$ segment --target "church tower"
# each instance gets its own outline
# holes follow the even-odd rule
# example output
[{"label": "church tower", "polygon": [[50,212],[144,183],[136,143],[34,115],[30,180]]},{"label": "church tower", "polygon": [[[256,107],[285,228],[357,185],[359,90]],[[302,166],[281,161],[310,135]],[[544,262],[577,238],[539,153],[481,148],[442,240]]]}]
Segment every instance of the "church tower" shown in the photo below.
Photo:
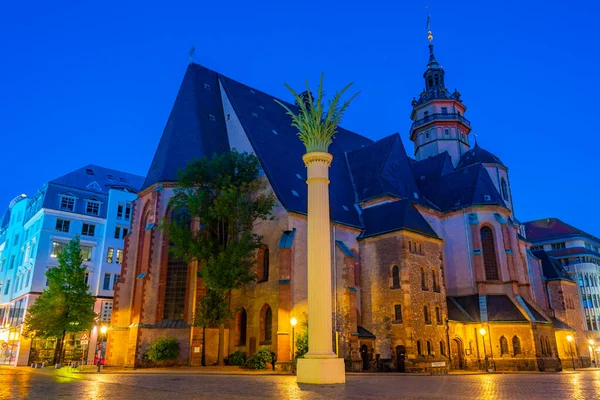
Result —
[{"label": "church tower", "polygon": [[451,93],[446,89],[444,79],[445,71],[436,59],[434,53],[433,40],[428,17],[429,61],[424,75],[425,83],[425,90],[420,94],[419,99],[413,99],[412,103],[413,109],[410,117],[413,121],[410,131],[410,138],[414,145],[414,155],[417,161],[425,159],[447,151],[455,168],[461,156],[470,149],[469,134],[471,130],[470,122],[464,116],[466,108],[463,104],[458,91]]}]

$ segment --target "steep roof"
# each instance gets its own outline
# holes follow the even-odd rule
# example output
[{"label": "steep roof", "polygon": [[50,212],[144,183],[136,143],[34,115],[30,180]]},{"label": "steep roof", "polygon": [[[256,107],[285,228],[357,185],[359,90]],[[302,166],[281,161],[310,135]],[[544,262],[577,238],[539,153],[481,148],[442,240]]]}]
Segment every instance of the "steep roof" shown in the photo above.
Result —
[{"label": "steep roof", "polygon": [[527,239],[533,243],[555,239],[574,237],[585,237],[594,241],[600,243],[600,239],[569,224],[568,224],[557,218],[545,218],[524,223]]},{"label": "steep roof", "polygon": [[415,182],[409,160],[399,134],[396,133],[369,145],[347,153],[346,157],[351,174],[357,202],[362,202],[383,195],[390,195],[401,198],[418,199],[418,188]]},{"label": "steep roof", "polygon": [[[443,211],[449,211],[475,205],[495,205],[507,207],[497,190],[484,166],[480,164],[475,164],[437,177],[431,174],[423,179],[418,179],[418,183],[420,190],[422,196],[438,207]],[[419,163],[412,167],[415,168]]]},{"label": "steep roof", "polygon": [[[480,322],[482,319],[480,305],[483,297],[485,297],[485,303],[487,315],[487,320],[491,322],[524,322],[528,321],[512,300],[507,295],[489,295],[485,296],[473,295],[465,296],[452,296],[447,298],[449,317],[451,320],[467,322]],[[536,320],[547,322],[538,312],[528,305]]]},{"label": "steep roof", "polygon": [[186,163],[197,158],[210,157],[215,153],[220,154],[229,150],[217,73],[197,64],[190,63],[187,69],[148,172],[143,188],[158,182],[176,181],[178,171],[185,167]]},{"label": "steep roof", "polygon": [[454,172],[454,168],[452,164],[451,158],[447,151],[445,151],[432,157],[427,158],[423,160],[417,161],[411,159],[414,176],[417,182],[423,180],[439,179],[442,176]]},{"label": "steep roof", "polygon": [[365,229],[360,237],[363,238],[401,230],[406,230],[422,234],[429,237],[438,238],[438,236],[425,219],[413,206],[410,200],[399,200],[370,207],[363,210],[362,216]]},{"label": "steep roof", "polygon": [[572,279],[564,268],[561,264],[560,261],[555,258],[550,256],[547,252],[541,250],[539,251],[534,251],[533,254],[541,261],[544,278],[547,280],[563,280],[572,281]]},{"label": "steep roof", "polygon": [[499,158],[490,152],[480,147],[476,141],[475,146],[471,149],[462,155],[458,163],[457,168],[461,168],[475,164],[495,163],[503,166],[506,168],[505,166]]}]

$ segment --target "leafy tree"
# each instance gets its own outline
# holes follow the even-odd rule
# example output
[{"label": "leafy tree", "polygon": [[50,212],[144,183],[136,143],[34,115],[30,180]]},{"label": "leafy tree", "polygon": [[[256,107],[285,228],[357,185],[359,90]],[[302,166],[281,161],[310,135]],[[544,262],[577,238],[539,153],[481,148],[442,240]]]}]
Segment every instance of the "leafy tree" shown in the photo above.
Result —
[{"label": "leafy tree", "polygon": [[307,149],[307,153],[312,152],[327,152],[345,111],[353,100],[360,93],[358,92],[351,96],[347,101],[340,103],[342,95],[351,87],[352,83],[345,86],[342,90],[338,92],[329,100],[326,108],[324,102],[325,93],[323,89],[324,72],[321,75],[316,97],[315,99],[310,91],[308,81],[306,83],[307,92],[299,94],[290,86],[285,84],[286,88],[291,92],[294,97],[299,108],[298,115],[285,104],[277,100],[274,101],[284,108],[292,119],[292,126],[298,130],[298,136]]},{"label": "leafy tree", "polygon": [[174,214],[184,212],[190,216],[192,229],[184,218],[172,218],[169,224],[163,224],[172,243],[169,251],[178,256],[183,256],[189,261],[199,261],[199,271],[208,289],[207,295],[200,301],[196,320],[202,327],[219,326],[218,364],[223,365],[222,345],[224,341],[224,326],[232,315],[229,306],[229,297],[232,290],[238,289],[256,279],[256,275],[253,271],[255,263],[255,253],[261,244],[261,236],[253,232],[256,223],[272,218],[271,211],[275,204],[275,197],[267,192],[265,180],[260,178],[260,166],[257,156],[233,150],[224,154],[191,162],[180,172],[179,181],[172,204]]},{"label": "leafy tree", "polygon": [[61,363],[64,353],[64,340],[67,332],[74,333],[90,330],[97,315],[93,310],[95,299],[89,292],[89,288],[85,281],[86,267],[82,265],[82,258],[79,237],[76,237],[67,244],[57,256],[58,266],[49,269],[47,273],[48,286],[29,309],[25,319],[25,329],[23,334],[25,337],[58,338],[54,356],[54,363]]}]

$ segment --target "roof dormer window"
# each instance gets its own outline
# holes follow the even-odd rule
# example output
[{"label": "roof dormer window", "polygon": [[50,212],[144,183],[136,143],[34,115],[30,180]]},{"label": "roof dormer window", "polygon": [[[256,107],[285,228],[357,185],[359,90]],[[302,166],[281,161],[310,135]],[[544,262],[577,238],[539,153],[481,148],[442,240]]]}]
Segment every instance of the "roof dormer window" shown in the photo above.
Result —
[{"label": "roof dormer window", "polygon": [[93,198],[91,199],[86,200],[86,214],[98,216],[96,215],[99,215],[100,203],[97,199]]},{"label": "roof dormer window", "polygon": [[71,195],[67,194],[63,194],[65,195],[60,195],[60,210],[69,211],[74,211],[74,209],[75,197]]}]

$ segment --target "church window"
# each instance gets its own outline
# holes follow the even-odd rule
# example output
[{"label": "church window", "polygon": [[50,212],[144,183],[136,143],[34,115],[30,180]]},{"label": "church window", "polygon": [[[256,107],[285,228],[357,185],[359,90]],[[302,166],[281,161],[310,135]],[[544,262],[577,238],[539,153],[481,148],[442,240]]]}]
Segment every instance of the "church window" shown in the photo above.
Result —
[{"label": "church window", "polygon": [[427,350],[427,355],[431,356],[432,354],[432,346],[430,341],[429,340],[426,342]]},{"label": "church window", "polygon": [[447,136],[449,136],[449,129],[447,128],[444,129],[444,134]]},{"label": "church window", "polygon": [[426,276],[425,268],[421,268],[421,281],[422,289],[423,291],[427,291],[428,289],[427,277]]},{"label": "church window", "polygon": [[246,343],[247,319],[247,315],[246,310],[243,308],[237,312],[236,317],[236,345],[241,346],[245,345]]},{"label": "church window", "polygon": [[442,315],[440,307],[436,307],[435,310],[436,316],[436,320],[437,324],[442,324]]},{"label": "church window", "polygon": [[395,265],[392,268],[392,287],[393,289],[397,289],[400,288],[399,269],[399,267]]},{"label": "church window", "polygon": [[442,341],[439,342],[440,350],[440,354],[444,356],[446,355],[445,348],[445,343]]},{"label": "church window", "polygon": [[521,354],[521,347],[520,340],[516,335],[512,337],[513,353],[516,357],[516,355]]},{"label": "church window", "polygon": [[[188,264],[184,257],[175,255],[168,252],[165,291],[164,299],[163,320],[183,320],[184,316],[186,297],[188,269]],[[177,209],[171,213],[172,222],[183,227],[185,226],[189,227],[191,223],[191,219],[186,210]],[[121,258],[117,252],[117,262],[120,262],[119,258]]]},{"label": "church window", "polygon": [[269,277],[269,262],[270,264],[269,255],[269,250],[267,246],[263,244],[258,252],[258,258],[257,262],[259,271],[258,272],[259,279],[258,282],[264,282],[268,281]]},{"label": "church window", "polygon": [[397,323],[402,323],[402,307],[400,304],[396,304],[395,306],[394,304],[394,322]]},{"label": "church window", "polygon": [[500,346],[501,356],[506,355],[504,354],[509,354],[509,348],[508,341],[505,336],[501,336],[500,339]]},{"label": "church window", "polygon": [[492,230],[488,227],[483,227],[480,232],[482,245],[484,266],[486,280],[499,280],[499,275],[494,239]]},{"label": "church window", "polygon": [[439,275],[437,271],[433,269],[432,274],[432,279],[433,287],[433,291],[439,293],[441,290],[440,286]]},{"label": "church window", "polygon": [[444,114],[448,114],[448,110],[447,107],[441,107],[441,113]]},{"label": "church window", "polygon": [[261,310],[260,317],[260,344],[264,344],[266,345],[271,344],[272,338],[272,311],[269,305],[265,304]]},{"label": "church window", "polygon": [[422,356],[422,353],[421,342],[419,339],[417,342],[417,354],[420,356]]},{"label": "church window", "polygon": [[501,188],[502,196],[504,200],[508,200],[508,190],[506,181],[503,177],[501,180]]},{"label": "church window", "polygon": [[433,86],[433,81],[432,77],[429,77],[428,80],[429,87]]},{"label": "church window", "polygon": [[435,81],[435,85],[438,85],[439,83],[439,79],[437,75],[436,75],[434,79]]},{"label": "church window", "polygon": [[431,324],[430,313],[429,315],[429,310],[428,306],[424,306],[423,308],[424,312],[424,320],[426,324]]}]

